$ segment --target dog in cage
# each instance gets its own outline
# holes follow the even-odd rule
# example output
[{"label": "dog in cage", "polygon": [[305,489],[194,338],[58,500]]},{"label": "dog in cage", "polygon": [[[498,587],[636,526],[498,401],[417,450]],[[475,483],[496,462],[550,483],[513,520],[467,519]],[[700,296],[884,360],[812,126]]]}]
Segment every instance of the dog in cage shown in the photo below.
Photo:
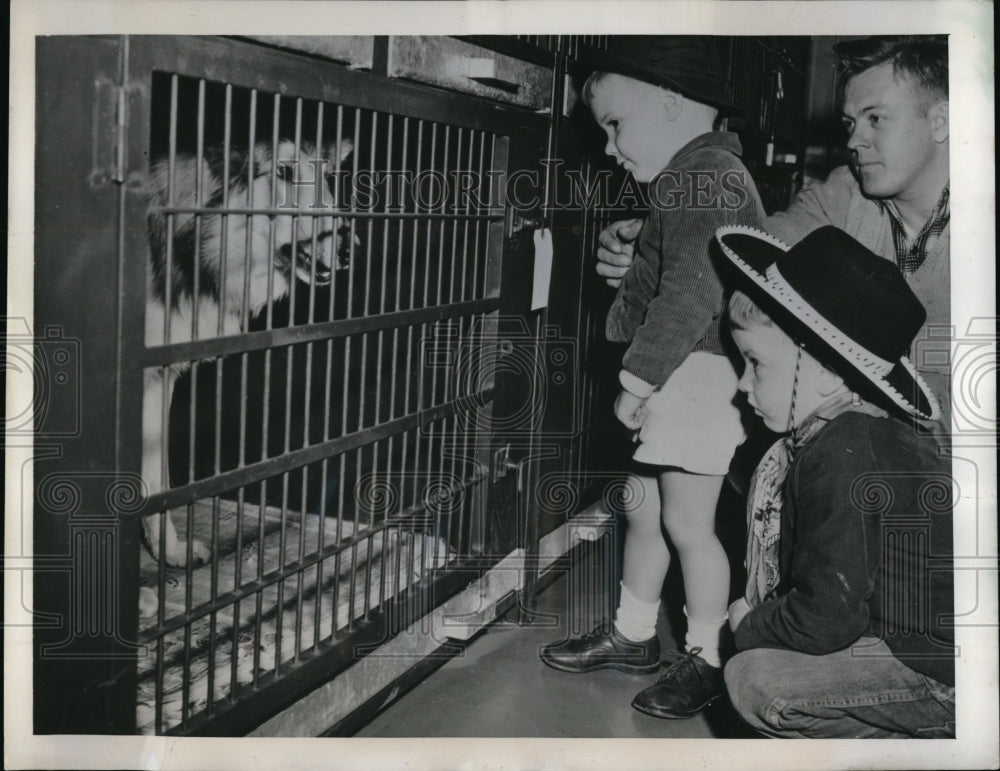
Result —
[{"label": "dog in cage", "polygon": [[[336,207],[336,186],[329,185],[325,174],[338,170],[354,148],[347,138],[320,151],[309,143],[286,140],[257,142],[251,151],[232,147],[228,154],[209,146],[200,154],[180,152],[151,166],[149,185],[147,298],[145,320],[145,344],[151,346],[238,334],[247,330],[247,319],[288,294],[296,280],[321,287],[330,283],[334,271],[346,269],[353,245],[342,218],[321,213],[323,208]],[[192,366],[188,361],[147,369],[144,377],[142,477],[151,496],[169,486],[165,442],[171,398],[177,377]],[[187,565],[189,546],[178,534],[168,513],[154,513],[144,518],[144,539],[153,556],[172,566]],[[193,538],[189,551],[193,561],[206,562],[212,557],[206,545]]]}]

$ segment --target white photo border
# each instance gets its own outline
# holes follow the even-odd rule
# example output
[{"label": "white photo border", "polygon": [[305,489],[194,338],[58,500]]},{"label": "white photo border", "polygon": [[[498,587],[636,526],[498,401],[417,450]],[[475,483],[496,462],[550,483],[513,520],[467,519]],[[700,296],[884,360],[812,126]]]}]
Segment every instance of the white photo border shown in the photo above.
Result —
[{"label": "white photo border", "polygon": [[[8,316],[32,319],[35,36],[49,34],[155,33],[160,34],[588,34],[667,33],[729,35],[950,34],[952,186],[952,319],[960,337],[975,319],[995,320],[995,239],[994,136],[993,6],[969,0],[864,0],[728,2],[721,0],[638,1],[484,0],[461,2],[329,2],[325,0],[211,0],[204,2],[169,0],[14,0],[11,5],[8,302]],[[955,740],[785,742],[729,740],[671,740],[668,751],[661,740],[417,739],[223,739],[31,735],[32,693],[30,605],[30,574],[15,560],[31,554],[31,480],[20,471],[31,449],[13,446],[8,435],[6,451],[5,550],[5,766],[11,768],[375,768],[632,769],[718,765],[733,769],[938,768],[998,767],[997,562],[996,457],[994,446],[955,449],[968,462],[954,465],[960,489],[976,489],[978,495],[956,502],[955,553],[963,568],[956,582],[956,612],[965,613],[955,635],[962,654],[957,664],[958,736]],[[976,395],[995,407],[995,363]],[[8,396],[32,385],[8,370]]]}]

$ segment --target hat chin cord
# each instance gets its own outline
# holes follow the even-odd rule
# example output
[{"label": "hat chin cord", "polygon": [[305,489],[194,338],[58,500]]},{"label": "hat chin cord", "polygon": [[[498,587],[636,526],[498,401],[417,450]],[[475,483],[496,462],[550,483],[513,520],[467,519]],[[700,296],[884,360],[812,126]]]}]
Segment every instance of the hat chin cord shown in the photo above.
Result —
[{"label": "hat chin cord", "polygon": [[804,346],[801,342],[797,344],[797,352],[795,368],[793,380],[790,408],[788,423],[791,434],[792,444],[794,446],[797,440],[797,429],[795,423],[795,416],[797,396],[797,390],[801,360],[801,356]]},{"label": "hat chin cord", "polygon": [[[802,354],[805,347],[803,343],[797,343],[797,350],[796,363],[794,372],[788,423],[790,434],[790,445],[793,450],[797,446],[799,437],[798,428],[795,423],[795,417],[797,401],[797,392]],[[869,405],[856,391],[849,390],[851,408],[858,408],[865,404],[871,409],[883,414],[885,412]]]}]

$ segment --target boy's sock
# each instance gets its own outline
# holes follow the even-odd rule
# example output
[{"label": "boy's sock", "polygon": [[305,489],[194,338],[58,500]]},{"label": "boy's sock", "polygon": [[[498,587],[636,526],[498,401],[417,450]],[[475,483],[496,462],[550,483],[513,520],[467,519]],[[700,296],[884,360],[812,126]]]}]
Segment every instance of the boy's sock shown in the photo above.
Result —
[{"label": "boy's sock", "polygon": [[728,612],[723,618],[713,621],[702,621],[689,616],[685,605],[684,610],[687,621],[687,631],[685,639],[685,649],[688,651],[699,646],[702,650],[699,656],[713,667],[721,667],[721,660],[719,651],[722,631],[728,620]]},{"label": "boy's sock", "polygon": [[650,639],[656,635],[656,624],[660,602],[649,603],[641,601],[630,592],[622,582],[620,602],[617,611],[614,626],[619,635],[633,642],[643,642]]}]

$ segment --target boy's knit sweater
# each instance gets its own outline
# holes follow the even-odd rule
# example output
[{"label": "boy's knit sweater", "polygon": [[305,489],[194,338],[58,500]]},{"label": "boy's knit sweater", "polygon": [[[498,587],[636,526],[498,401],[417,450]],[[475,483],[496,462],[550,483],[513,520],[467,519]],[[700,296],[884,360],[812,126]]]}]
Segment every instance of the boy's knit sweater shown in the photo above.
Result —
[{"label": "boy's knit sweater", "polygon": [[650,212],[637,239],[634,262],[622,282],[607,317],[606,332],[609,341],[631,343],[623,359],[622,385],[640,397],[648,397],[695,350],[723,353],[719,333],[724,291],[709,255],[716,229],[726,225],[758,225],[764,213],[753,179],[739,157],[742,148],[736,135],[728,132],[710,132],[695,138],[676,153],[670,164],[650,185]]}]

